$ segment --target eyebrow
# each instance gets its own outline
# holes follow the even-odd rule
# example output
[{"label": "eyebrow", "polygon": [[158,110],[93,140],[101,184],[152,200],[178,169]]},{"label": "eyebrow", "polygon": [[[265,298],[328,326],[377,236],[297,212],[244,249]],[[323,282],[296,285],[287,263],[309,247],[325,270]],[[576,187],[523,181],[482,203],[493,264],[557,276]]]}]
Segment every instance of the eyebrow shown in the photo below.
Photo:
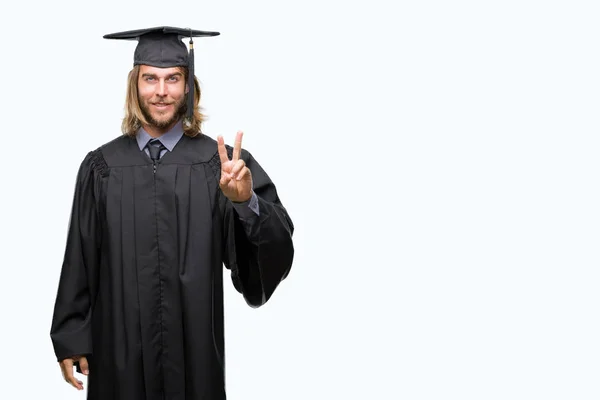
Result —
[{"label": "eyebrow", "polygon": [[[180,72],[177,72],[170,74],[165,77],[168,78],[176,76],[182,76],[184,75]],[[152,73],[144,73],[143,72],[142,77],[157,77],[157,75]]]}]

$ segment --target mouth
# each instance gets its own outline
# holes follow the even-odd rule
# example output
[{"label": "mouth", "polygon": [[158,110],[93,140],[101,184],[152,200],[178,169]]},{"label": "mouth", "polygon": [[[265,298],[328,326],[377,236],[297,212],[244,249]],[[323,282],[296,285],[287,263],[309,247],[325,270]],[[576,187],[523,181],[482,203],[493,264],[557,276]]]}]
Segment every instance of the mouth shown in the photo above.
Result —
[{"label": "mouth", "polygon": [[172,103],[151,103],[153,106],[160,110],[162,110],[166,109],[172,105]]}]

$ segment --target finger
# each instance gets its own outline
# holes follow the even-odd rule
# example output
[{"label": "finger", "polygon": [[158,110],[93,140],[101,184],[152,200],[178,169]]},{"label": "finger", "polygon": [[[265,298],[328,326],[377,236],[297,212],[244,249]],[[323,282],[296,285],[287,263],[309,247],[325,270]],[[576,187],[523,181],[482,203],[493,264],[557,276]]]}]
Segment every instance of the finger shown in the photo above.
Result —
[{"label": "finger", "polygon": [[79,361],[80,366],[81,370],[84,375],[88,375],[89,373],[89,367],[88,362],[86,357],[82,356]]},{"label": "finger", "polygon": [[84,382],[80,381],[74,377],[72,377],[69,382],[72,386],[79,390],[83,390],[83,383]]},{"label": "finger", "polygon": [[231,171],[231,177],[236,177],[239,172],[245,167],[245,163],[243,159],[241,160],[237,160],[237,161],[234,165]]},{"label": "finger", "polygon": [[236,180],[240,181],[241,180],[245,178],[246,176],[251,175],[251,170],[250,172],[249,168],[246,167],[242,169],[239,174],[237,174]]},{"label": "finger", "polygon": [[242,130],[237,132],[234,148],[232,161],[236,161],[240,158],[242,145],[242,140],[243,134]]},{"label": "finger", "polygon": [[78,380],[74,377],[73,368],[73,360],[69,359],[66,359],[61,362],[61,367],[63,374],[63,376],[66,382],[71,384],[71,385],[81,391],[83,388],[82,382]]},{"label": "finger", "polygon": [[217,139],[218,147],[218,151],[221,163],[221,165],[223,165],[227,162],[229,161],[223,137],[219,135]]}]

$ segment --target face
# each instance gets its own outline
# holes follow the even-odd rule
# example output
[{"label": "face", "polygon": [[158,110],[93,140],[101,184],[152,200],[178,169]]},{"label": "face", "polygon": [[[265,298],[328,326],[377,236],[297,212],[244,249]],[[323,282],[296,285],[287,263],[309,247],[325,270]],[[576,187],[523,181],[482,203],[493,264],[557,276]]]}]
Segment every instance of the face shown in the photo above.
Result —
[{"label": "face", "polygon": [[141,109],[151,126],[162,130],[170,128],[174,123],[178,121],[185,112],[186,100],[186,85],[183,73],[177,67],[169,68],[159,68],[150,66],[142,65],[140,69],[138,81],[138,93]]}]

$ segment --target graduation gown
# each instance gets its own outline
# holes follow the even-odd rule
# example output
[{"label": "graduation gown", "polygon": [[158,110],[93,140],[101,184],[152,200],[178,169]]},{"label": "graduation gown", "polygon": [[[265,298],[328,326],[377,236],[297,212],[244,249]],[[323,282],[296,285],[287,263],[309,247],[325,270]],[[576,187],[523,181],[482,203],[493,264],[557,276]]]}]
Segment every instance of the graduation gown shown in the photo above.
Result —
[{"label": "graduation gown", "polygon": [[134,138],[122,136],[89,153],[82,162],[78,174],[66,246],[52,322],[51,337],[58,361],[74,355],[87,355],[89,364],[88,399],[117,400],[208,400],[225,399],[225,371],[223,293],[223,265],[230,270],[233,284],[251,307],[259,307],[269,300],[277,286],[290,272],[294,251],[292,239],[293,223],[278,197],[274,184],[252,155],[243,148],[241,156],[253,175],[253,189],[258,197],[260,215],[253,224],[243,224],[232,204],[219,189],[220,163],[216,140],[201,134],[195,138],[183,136],[171,152],[167,152],[155,165],[145,153],[140,151]]}]

